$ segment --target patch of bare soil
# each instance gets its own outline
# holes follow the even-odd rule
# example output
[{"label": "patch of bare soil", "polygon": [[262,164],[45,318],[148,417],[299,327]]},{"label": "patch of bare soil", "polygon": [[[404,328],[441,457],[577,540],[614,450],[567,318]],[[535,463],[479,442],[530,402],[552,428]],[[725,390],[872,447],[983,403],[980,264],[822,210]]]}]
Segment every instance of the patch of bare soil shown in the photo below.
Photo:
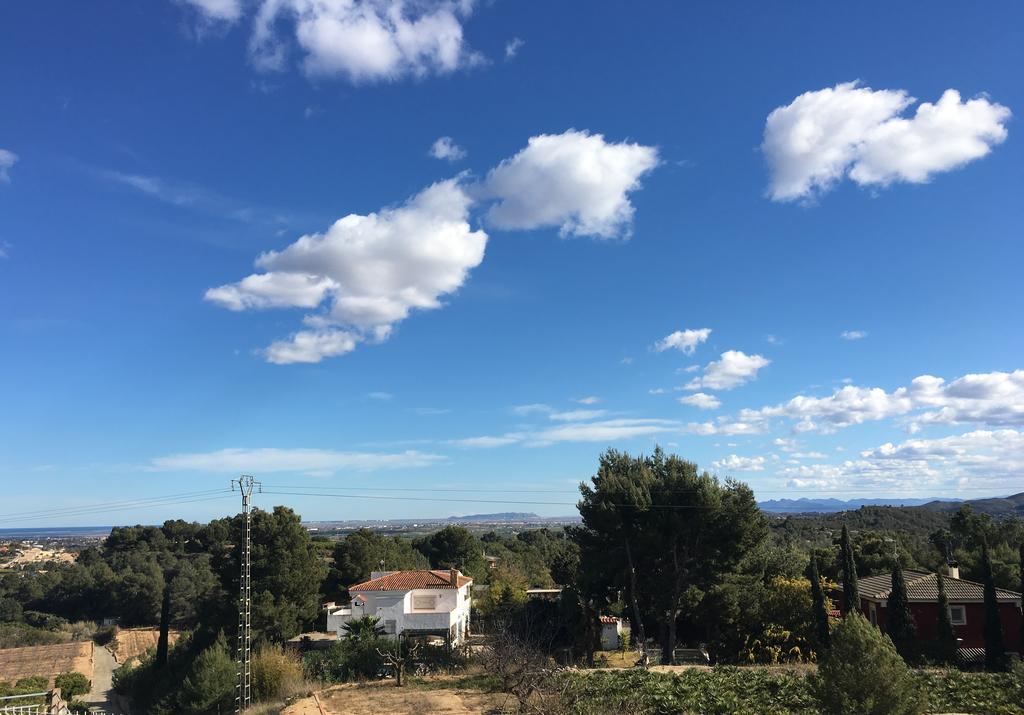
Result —
[{"label": "patch of bare soil", "polygon": [[36,676],[44,676],[48,678],[51,687],[56,676],[63,672],[72,671],[81,673],[91,680],[93,676],[93,643],[89,641],[5,649],[0,649],[0,681],[13,684],[19,679]]},{"label": "patch of bare soil", "polygon": [[[125,628],[117,630],[116,639],[109,645],[119,663],[125,663],[135,658],[139,658],[148,650],[156,647],[159,636],[159,628]],[[169,632],[169,644],[173,646],[180,634],[173,630]]]},{"label": "patch of bare soil", "polygon": [[387,713],[391,715],[420,715],[427,713],[434,715],[478,715],[482,713],[495,713],[512,712],[512,703],[505,703],[505,695],[451,688],[431,689],[422,689],[412,686],[397,688],[391,680],[371,683],[350,684],[333,687],[318,693],[320,708],[313,697],[300,700],[282,711],[282,715],[365,715],[369,713]]}]

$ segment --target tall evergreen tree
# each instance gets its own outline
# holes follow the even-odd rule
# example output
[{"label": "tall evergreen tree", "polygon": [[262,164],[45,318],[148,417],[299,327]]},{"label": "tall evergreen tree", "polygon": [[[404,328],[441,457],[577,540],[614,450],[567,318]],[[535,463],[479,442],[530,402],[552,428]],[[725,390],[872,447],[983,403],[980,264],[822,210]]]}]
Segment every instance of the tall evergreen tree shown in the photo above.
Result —
[{"label": "tall evergreen tree", "polygon": [[816,557],[812,554],[810,561],[809,575],[811,587],[814,627],[819,650],[826,650],[830,644],[830,629],[824,594],[822,589]]},{"label": "tall evergreen tree", "polygon": [[937,625],[938,654],[943,662],[948,664],[954,662],[957,648],[957,641],[954,627],[951,622],[948,598],[945,591],[943,575],[939,572],[936,576],[937,582],[937,604],[938,608]]},{"label": "tall evergreen tree", "polygon": [[917,636],[916,625],[910,610],[906,585],[902,568],[898,559],[892,571],[891,580],[892,587],[888,600],[886,614],[886,631],[902,657],[907,661],[911,661],[915,658],[917,646]]},{"label": "tall evergreen tree", "polygon": [[858,589],[855,558],[852,544],[847,526],[844,524],[841,535],[840,548],[840,564],[843,577],[843,585],[844,613],[859,610],[860,601]]},{"label": "tall evergreen tree", "polygon": [[986,670],[997,671],[1005,670],[1007,665],[1006,660],[1002,625],[987,541],[982,541],[982,570],[984,593],[985,619],[984,627],[985,659]]}]

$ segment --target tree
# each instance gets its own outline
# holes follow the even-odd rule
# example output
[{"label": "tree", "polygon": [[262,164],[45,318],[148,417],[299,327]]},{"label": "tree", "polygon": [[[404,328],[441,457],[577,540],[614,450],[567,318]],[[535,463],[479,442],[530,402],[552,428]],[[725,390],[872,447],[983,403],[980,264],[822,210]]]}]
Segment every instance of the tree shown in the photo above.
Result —
[{"label": "tree", "polygon": [[424,569],[429,567],[427,559],[413,548],[409,540],[396,537],[388,537],[364,528],[351,533],[335,544],[333,551],[334,568],[331,574],[327,593],[345,588],[368,579],[372,571],[383,570],[382,566],[390,570]]},{"label": "tree", "polygon": [[809,575],[811,586],[813,616],[816,644],[819,650],[824,651],[829,647],[830,639],[830,631],[829,616],[826,603],[826,598],[822,588],[816,559],[813,553],[810,559]]},{"label": "tree", "polygon": [[456,568],[475,577],[483,577],[486,571],[483,558],[483,545],[466,527],[450,525],[430,535],[415,541],[413,546],[429,559],[431,567],[441,569]]},{"label": "tree", "polygon": [[351,639],[355,641],[365,641],[375,639],[385,634],[385,629],[380,624],[380,619],[372,615],[368,615],[360,618],[354,619],[343,625],[343,628]]},{"label": "tree", "polygon": [[62,698],[70,701],[80,695],[87,694],[91,688],[91,681],[82,673],[72,671],[59,674],[55,679],[54,686],[60,689]]},{"label": "tree", "polygon": [[223,634],[219,634],[214,643],[200,653],[193,662],[182,684],[178,700],[191,713],[203,713],[225,711],[232,706],[236,682],[236,664],[229,654]]},{"label": "tree", "polygon": [[982,571],[984,595],[985,616],[984,629],[985,655],[985,666],[988,671],[1001,671],[1007,668],[1004,640],[998,600],[992,572],[992,567],[987,542],[982,540]]},{"label": "tree", "polygon": [[376,649],[377,654],[394,670],[396,683],[397,688],[403,686],[404,673],[406,665],[412,661],[419,647],[419,643],[410,647],[407,641],[403,638],[396,643],[394,648]]},{"label": "tree", "polygon": [[[1019,588],[1021,593],[1024,593],[1024,541],[1019,546],[1019,573],[1020,581]],[[1019,640],[1021,652],[1024,652],[1024,618],[1022,618],[1020,628]]]},{"label": "tree", "polygon": [[937,585],[937,606],[938,610],[937,619],[937,654],[943,663],[950,664],[954,662],[957,648],[957,640],[954,627],[951,621],[949,603],[945,590],[944,579],[941,573],[936,573]]},{"label": "tree", "polygon": [[902,657],[909,662],[916,658],[917,642],[917,636],[916,625],[910,610],[908,595],[902,567],[897,559],[891,574],[891,590],[888,600],[886,615],[886,631]]},{"label": "tree", "polygon": [[915,715],[924,711],[924,695],[906,664],[897,652],[891,640],[868,622],[860,613],[848,612],[832,631],[830,648],[820,662],[817,676],[813,677],[812,684],[823,712],[832,715]]},{"label": "tree", "polygon": [[857,580],[856,563],[852,544],[847,526],[843,524],[840,543],[840,562],[843,581],[844,612],[858,611],[860,603]]}]

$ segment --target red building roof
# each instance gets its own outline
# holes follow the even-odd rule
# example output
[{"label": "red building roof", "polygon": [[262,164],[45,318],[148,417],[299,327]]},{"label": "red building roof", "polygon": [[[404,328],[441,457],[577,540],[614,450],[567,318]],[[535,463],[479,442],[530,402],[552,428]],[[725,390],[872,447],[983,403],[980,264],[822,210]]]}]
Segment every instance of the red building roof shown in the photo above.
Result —
[{"label": "red building roof", "polygon": [[474,580],[457,572],[457,586],[452,583],[449,570],[417,570],[415,571],[398,571],[348,587],[348,592],[359,591],[406,591],[416,589],[448,589],[461,588]]}]

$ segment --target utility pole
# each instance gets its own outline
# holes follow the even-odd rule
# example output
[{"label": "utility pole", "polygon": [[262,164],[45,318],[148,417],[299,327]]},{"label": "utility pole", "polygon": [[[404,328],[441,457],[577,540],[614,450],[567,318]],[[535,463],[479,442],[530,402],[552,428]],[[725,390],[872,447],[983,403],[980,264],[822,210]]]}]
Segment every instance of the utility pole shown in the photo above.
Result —
[{"label": "utility pole", "polygon": [[261,484],[249,475],[242,475],[231,482],[232,492],[237,487],[242,497],[242,513],[244,520],[244,538],[241,554],[239,604],[239,617],[237,655],[238,677],[235,713],[247,711],[251,703],[251,527],[251,496],[255,486],[261,492]]}]

